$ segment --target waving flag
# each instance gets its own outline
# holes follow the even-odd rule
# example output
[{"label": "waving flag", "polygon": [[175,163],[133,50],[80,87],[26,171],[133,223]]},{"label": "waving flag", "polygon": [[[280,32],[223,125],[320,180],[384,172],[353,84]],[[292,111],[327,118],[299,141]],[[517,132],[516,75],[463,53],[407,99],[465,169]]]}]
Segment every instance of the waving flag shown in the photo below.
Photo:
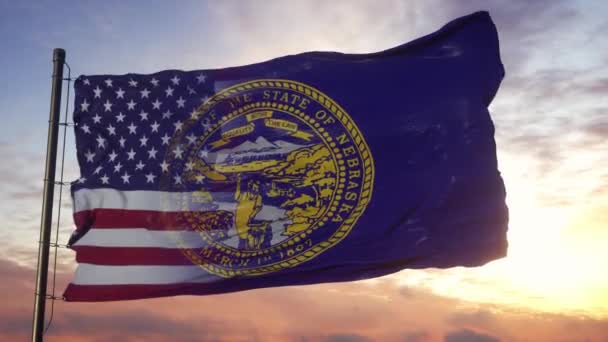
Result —
[{"label": "waving flag", "polygon": [[507,220],[504,185],[497,168],[493,126],[487,108],[497,90],[504,73],[499,54],[497,33],[488,13],[480,12],[453,21],[433,34],[385,51],[369,54],[314,52],[278,58],[263,63],[223,69],[187,71],[169,70],[147,75],[140,74],[80,76],[76,82],[74,121],[81,178],[72,185],[76,229],[70,240],[79,266],[64,295],[68,301],[101,301],[192,294],[210,294],[264,287],[364,279],[388,274],[406,268],[476,266],[506,255]]}]

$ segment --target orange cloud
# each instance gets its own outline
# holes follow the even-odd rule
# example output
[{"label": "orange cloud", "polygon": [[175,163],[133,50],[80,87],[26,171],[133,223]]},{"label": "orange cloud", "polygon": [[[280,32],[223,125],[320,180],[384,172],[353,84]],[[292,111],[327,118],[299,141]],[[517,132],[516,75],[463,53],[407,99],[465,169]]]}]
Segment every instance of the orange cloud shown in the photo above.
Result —
[{"label": "orange cloud", "polygon": [[[222,295],[193,297],[187,296],[149,300],[97,303],[56,303],[53,323],[47,335],[47,341],[283,341],[462,341],[473,337],[480,341],[504,341],[519,340],[552,341],[560,339],[583,340],[604,340],[608,338],[608,320],[596,320],[559,315],[552,315],[529,312],[513,312],[497,306],[481,306],[435,295],[421,289],[400,287],[390,278],[382,278],[374,281],[254,290]],[[0,309],[0,340],[26,340],[30,335],[34,272],[6,260],[0,260],[0,270],[3,280],[0,284],[0,291],[6,296]],[[58,276],[60,290],[67,281],[67,274],[61,272]]]}]

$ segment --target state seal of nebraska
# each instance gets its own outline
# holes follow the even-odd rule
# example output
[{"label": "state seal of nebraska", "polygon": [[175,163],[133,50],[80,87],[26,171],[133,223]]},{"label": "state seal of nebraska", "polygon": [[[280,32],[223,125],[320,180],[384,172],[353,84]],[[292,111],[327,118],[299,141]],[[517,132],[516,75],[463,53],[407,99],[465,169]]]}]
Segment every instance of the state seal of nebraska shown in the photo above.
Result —
[{"label": "state seal of nebraska", "polygon": [[298,265],[317,256],[337,244],[347,236],[371,199],[374,174],[373,160],[363,135],[344,109],[325,94],[310,86],[290,80],[266,79],[241,83],[222,90],[202,104],[173,139],[171,150],[179,149],[184,154],[167,153],[166,161],[179,176],[179,183],[170,177],[166,179],[179,199],[179,221],[202,240],[199,248],[181,248],[188,259],[213,274],[224,277],[261,275]]}]

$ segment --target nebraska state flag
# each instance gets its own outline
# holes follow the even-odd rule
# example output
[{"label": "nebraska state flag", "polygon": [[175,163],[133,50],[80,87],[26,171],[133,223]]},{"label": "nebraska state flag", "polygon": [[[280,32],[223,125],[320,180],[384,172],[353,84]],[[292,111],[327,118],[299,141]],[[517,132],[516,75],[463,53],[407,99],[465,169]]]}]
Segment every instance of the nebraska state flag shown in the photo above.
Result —
[{"label": "nebraska state flag", "polygon": [[72,185],[75,228],[70,243],[79,266],[64,295],[68,301],[102,301],[190,294],[210,294],[265,287],[356,280],[384,275],[406,268],[477,266],[506,255],[508,219],[504,185],[497,168],[494,128],[487,109],[503,77],[496,29],[485,11],[454,20],[435,33],[385,51],[368,54],[344,54],[333,52],[310,52],[240,67],[191,71],[167,70],[152,74],[81,75],[76,82],[74,121],[81,178]]}]

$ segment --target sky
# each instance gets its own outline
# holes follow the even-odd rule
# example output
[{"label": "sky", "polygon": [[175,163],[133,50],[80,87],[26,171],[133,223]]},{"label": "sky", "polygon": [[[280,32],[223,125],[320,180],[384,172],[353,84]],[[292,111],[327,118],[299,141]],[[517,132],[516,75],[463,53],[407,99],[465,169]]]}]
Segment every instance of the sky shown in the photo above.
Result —
[{"label": "sky", "polygon": [[[608,2],[544,0],[532,1],[437,1],[229,1],[131,2],[107,1],[21,2],[0,0],[0,69],[5,81],[0,94],[0,202],[1,275],[0,340],[22,340],[30,335],[49,103],[52,48],[65,48],[72,77],[84,74],[150,73],[166,69],[205,69],[248,64],[283,55],[315,50],[363,53],[387,49],[434,31],[452,19],[479,10],[488,10],[497,26],[506,76],[490,108],[495,125],[499,168],[505,181],[510,212],[508,256],[478,268],[407,270],[382,278],[359,282],[257,290],[216,296],[171,298],[98,304],[56,303],[53,322],[47,336],[50,341],[165,340],[360,341],[608,341],[608,136]],[[57,293],[63,290],[75,268],[73,252],[60,249],[57,258]],[[78,178],[72,131],[68,131],[64,175],[67,182]],[[68,191],[64,191],[58,242],[65,243],[72,229]]]}]

